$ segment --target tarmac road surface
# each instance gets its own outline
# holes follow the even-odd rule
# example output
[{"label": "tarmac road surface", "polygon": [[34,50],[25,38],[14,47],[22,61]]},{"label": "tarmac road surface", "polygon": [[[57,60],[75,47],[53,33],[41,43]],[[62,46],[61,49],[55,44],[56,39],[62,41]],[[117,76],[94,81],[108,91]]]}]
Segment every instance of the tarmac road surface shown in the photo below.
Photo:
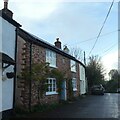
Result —
[{"label": "tarmac road surface", "polygon": [[35,113],[30,115],[29,117],[36,118],[119,118],[120,116],[120,94],[114,93],[106,93],[103,95],[89,95],[84,98],[81,98],[74,102],[63,106],[51,111],[46,112],[41,114],[42,113]]}]

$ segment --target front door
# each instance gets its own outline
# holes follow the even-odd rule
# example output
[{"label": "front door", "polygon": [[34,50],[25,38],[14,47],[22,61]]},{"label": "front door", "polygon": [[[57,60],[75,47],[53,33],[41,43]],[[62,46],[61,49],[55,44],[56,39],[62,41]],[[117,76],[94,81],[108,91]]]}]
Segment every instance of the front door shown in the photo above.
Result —
[{"label": "front door", "polygon": [[61,98],[61,100],[67,100],[66,89],[66,80],[63,80],[62,85]]},{"label": "front door", "polygon": [[86,93],[85,90],[85,82],[82,80],[80,80],[80,93],[81,95]]}]

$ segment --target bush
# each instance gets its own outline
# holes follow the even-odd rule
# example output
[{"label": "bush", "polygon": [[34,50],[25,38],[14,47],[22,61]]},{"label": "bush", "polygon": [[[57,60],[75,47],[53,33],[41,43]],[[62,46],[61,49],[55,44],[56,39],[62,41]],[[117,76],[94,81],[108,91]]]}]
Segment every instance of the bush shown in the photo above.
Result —
[{"label": "bush", "polygon": [[58,103],[54,103],[52,104],[46,104],[40,105],[36,105],[32,108],[32,112],[42,112],[54,109],[58,107],[60,105]]}]

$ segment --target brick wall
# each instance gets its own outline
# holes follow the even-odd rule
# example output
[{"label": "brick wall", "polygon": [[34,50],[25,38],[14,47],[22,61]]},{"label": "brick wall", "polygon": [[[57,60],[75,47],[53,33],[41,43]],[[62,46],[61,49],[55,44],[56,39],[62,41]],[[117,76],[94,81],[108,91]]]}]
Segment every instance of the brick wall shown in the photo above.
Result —
[{"label": "brick wall", "polygon": [[27,81],[23,79],[21,79],[21,73],[23,69],[24,71],[25,66],[28,66],[29,64],[29,59],[30,61],[29,56],[29,49],[30,51],[29,46],[31,45],[20,37],[18,35],[17,48],[17,76],[16,83],[16,87],[15,100],[16,98],[15,102],[16,106],[20,106],[23,107],[28,108],[29,101],[28,97],[29,99],[29,86],[28,81]]},{"label": "brick wall", "polygon": [[[61,55],[56,53],[57,57],[56,59],[57,69],[63,72],[64,71],[66,71],[66,73],[65,77],[68,78],[66,82],[66,88],[68,88],[68,80],[69,80],[74,77],[77,79],[77,91],[74,92],[74,93],[75,96],[79,96],[80,85],[79,80],[79,65],[78,63],[76,64],[77,72],[73,73],[70,68],[70,59]],[[18,35],[18,39],[17,60],[17,74],[19,75],[22,70],[24,70],[25,66],[29,66],[30,60],[30,44],[31,43],[27,42],[20,37]],[[21,106],[25,108],[28,108],[29,106],[29,92],[30,94],[29,87],[29,81],[23,80],[24,79],[17,78],[16,85],[16,105]],[[38,94],[36,84],[35,86],[35,81],[32,80],[31,89],[31,105],[33,106],[39,103],[39,102],[43,104],[47,104],[54,103],[59,101],[59,96],[58,94],[52,95],[44,95],[43,98],[40,99],[40,101],[38,101]],[[33,44],[32,45],[32,63],[38,63],[45,62],[46,60],[46,49],[40,46]],[[67,99],[69,95],[68,89],[67,90]]]},{"label": "brick wall", "polygon": [[[31,43],[27,42],[20,37],[18,35],[18,41],[17,46],[18,44],[17,53],[17,75],[19,76],[22,70],[24,70],[25,66],[29,66],[30,60],[30,44]],[[29,87],[29,81],[27,81],[18,77],[16,83],[16,106],[20,106],[24,108],[28,108],[29,106],[29,92],[30,94]],[[35,81],[32,80],[31,89],[31,105],[33,106],[39,103],[45,104],[48,103],[48,104],[57,102],[59,101],[58,97],[59,98],[57,94],[55,95],[44,95],[43,98],[40,99],[40,101],[38,101],[38,95],[37,88],[35,84]],[[45,62],[46,60],[46,52],[45,48],[42,47],[34,44],[32,44],[32,63],[38,63]]]},{"label": "brick wall", "polygon": [[[80,88],[79,85],[80,87],[79,78],[80,78],[79,75],[79,63],[76,63],[76,69],[77,69],[75,73],[73,72],[71,72],[70,63],[70,59],[59,54],[57,54],[57,68],[61,71],[63,72],[66,71],[66,76],[64,77],[68,78],[66,82],[67,82],[66,87],[67,89],[68,87],[68,80],[73,79],[71,78],[76,78],[77,80],[77,91],[74,91],[74,95],[75,97],[79,96],[79,92]],[[69,96],[68,89],[67,90],[67,98]]]}]

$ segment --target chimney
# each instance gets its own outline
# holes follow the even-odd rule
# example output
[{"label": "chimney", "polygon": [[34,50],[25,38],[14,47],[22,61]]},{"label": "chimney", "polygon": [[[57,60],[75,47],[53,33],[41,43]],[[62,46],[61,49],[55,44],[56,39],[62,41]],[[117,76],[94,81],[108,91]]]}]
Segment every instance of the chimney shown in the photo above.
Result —
[{"label": "chimney", "polygon": [[54,43],[56,47],[59,47],[57,48],[61,49],[61,41],[60,43],[59,38],[56,38],[56,42]]},{"label": "chimney", "polygon": [[4,2],[4,8],[2,10],[2,14],[4,14],[8,17],[12,19],[13,15],[12,10],[11,12],[8,8],[8,0],[3,0]]}]

